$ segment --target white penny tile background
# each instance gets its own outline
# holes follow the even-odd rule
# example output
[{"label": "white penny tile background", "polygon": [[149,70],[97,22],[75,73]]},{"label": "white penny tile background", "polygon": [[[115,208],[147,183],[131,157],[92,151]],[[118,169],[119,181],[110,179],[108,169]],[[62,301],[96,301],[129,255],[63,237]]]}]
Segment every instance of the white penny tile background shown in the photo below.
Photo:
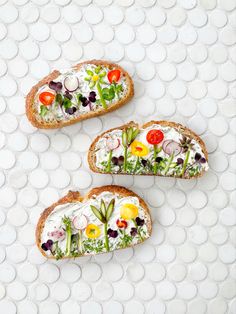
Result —
[{"label": "white penny tile background", "polygon": [[[236,249],[236,178],[235,174],[236,166],[236,65],[236,0],[228,0],[39,0],[0,0],[0,314],[7,314],[111,314],[165,314],[236,314]],[[42,210],[71,189],[84,193],[92,187],[111,183],[123,185],[139,193],[150,206],[153,219],[153,233],[151,238],[142,245],[108,254],[67,261],[47,261],[36,248],[34,234],[37,221]],[[132,119],[141,123],[153,119],[164,119],[180,122],[191,128],[205,140],[209,154],[210,171],[199,180],[184,181],[171,178],[95,175],[89,170],[86,159],[87,150],[94,137],[109,128],[120,125]],[[135,85],[135,97],[130,103],[115,112],[59,130],[37,130],[29,124],[25,115],[24,100],[32,85],[55,68],[66,68],[80,61],[93,58],[112,60],[122,65],[132,75]]]}]

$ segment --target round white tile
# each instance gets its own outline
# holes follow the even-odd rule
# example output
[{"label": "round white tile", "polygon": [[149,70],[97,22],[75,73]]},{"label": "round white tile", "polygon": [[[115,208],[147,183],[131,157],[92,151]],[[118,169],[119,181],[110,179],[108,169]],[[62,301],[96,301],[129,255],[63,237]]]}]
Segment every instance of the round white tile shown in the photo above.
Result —
[{"label": "round white tile", "polygon": [[134,289],[133,285],[127,282],[118,282],[113,284],[114,291],[114,295],[115,299],[119,300],[120,301],[127,301],[131,299],[133,297],[134,293]]},{"label": "round white tile", "polygon": [[174,284],[169,281],[165,280],[163,281],[157,285],[156,290],[157,288],[157,293],[161,299],[166,300],[171,300],[175,297],[176,293],[176,288]]}]

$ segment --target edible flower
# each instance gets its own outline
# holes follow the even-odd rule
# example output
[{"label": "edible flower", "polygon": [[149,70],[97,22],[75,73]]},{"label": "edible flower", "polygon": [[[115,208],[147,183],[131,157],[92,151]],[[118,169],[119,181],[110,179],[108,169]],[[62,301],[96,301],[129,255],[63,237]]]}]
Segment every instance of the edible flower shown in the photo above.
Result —
[{"label": "edible flower", "polygon": [[58,229],[50,232],[49,231],[47,235],[52,239],[55,241],[62,241],[64,240],[66,235],[65,236],[65,231],[61,228],[62,229]]},{"label": "edible flower", "polygon": [[62,89],[62,84],[63,83],[59,82],[50,81],[48,85],[50,89],[54,90],[56,92],[60,92]]},{"label": "edible flower", "polygon": [[124,220],[117,219],[116,224],[118,227],[118,228],[122,229],[126,229],[128,225],[126,221]]},{"label": "edible flower", "polygon": [[85,232],[87,237],[91,239],[94,239],[99,237],[101,233],[101,231],[99,227],[97,225],[93,224],[89,224],[86,228]]},{"label": "edible flower", "polygon": [[149,152],[149,150],[147,146],[142,143],[138,141],[133,141],[131,145],[131,153],[136,156],[139,157],[141,157],[146,156]]},{"label": "edible flower", "polygon": [[129,203],[125,203],[127,204],[123,204],[120,210],[120,214],[122,219],[129,220],[135,219],[138,215],[138,207],[136,205]]},{"label": "edible flower", "polygon": [[137,228],[133,227],[132,226],[130,233],[131,236],[135,237],[137,234],[138,233]]},{"label": "edible flower", "polygon": [[118,235],[118,234],[117,230],[112,230],[110,227],[107,231],[108,236],[112,238],[116,238]]},{"label": "edible flower", "polygon": [[99,76],[95,74],[92,76],[92,81],[95,82],[99,79]]},{"label": "edible flower", "polygon": [[98,66],[97,66],[94,71],[87,69],[86,72],[88,76],[84,78],[86,79],[85,80],[89,82],[89,88],[92,89],[96,84],[98,95],[100,99],[99,99],[104,109],[107,109],[107,105],[105,100],[103,96],[101,84],[105,84],[104,83],[103,79],[106,74],[106,72],[104,71],[102,71],[102,67]]},{"label": "edible flower", "polygon": [[48,242],[42,243],[41,248],[45,251],[51,250],[50,251],[52,250],[53,242],[50,238],[49,240],[46,241]]},{"label": "edible flower", "polygon": [[203,157],[202,157],[200,153],[196,153],[194,159],[195,157],[195,161],[197,162],[204,163],[206,162],[206,159]]},{"label": "edible flower", "polygon": [[135,221],[136,221],[137,226],[143,226],[144,224],[144,219],[139,218],[141,217],[136,217]]}]

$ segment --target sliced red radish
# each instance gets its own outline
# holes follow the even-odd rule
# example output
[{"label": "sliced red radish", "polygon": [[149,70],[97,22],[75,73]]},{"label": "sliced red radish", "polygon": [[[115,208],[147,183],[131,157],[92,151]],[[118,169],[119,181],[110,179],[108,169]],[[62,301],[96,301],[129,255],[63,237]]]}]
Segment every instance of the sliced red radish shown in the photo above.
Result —
[{"label": "sliced red radish", "polygon": [[165,151],[167,145],[171,142],[173,141],[171,140],[165,140],[162,145],[163,152],[164,151]]},{"label": "sliced red radish", "polygon": [[50,232],[48,232],[48,236],[49,236],[51,240],[56,241],[62,241],[64,240],[66,235],[64,230],[62,229],[55,229],[54,231]]},{"label": "sliced red radish", "polygon": [[180,144],[174,141],[172,141],[167,145],[165,147],[165,152],[169,155],[175,154],[173,155],[176,156],[180,154],[182,150],[181,146],[179,145]]},{"label": "sliced red radish", "polygon": [[79,82],[78,78],[74,75],[74,76],[72,75],[68,75],[70,76],[65,77],[64,82],[64,86],[67,91],[72,92],[76,91],[77,90],[79,86]]},{"label": "sliced red radish", "polygon": [[72,221],[75,229],[80,230],[82,230],[86,228],[88,224],[88,220],[86,216],[84,215],[77,215],[79,216],[75,216]]},{"label": "sliced red radish", "polygon": [[120,139],[116,138],[112,139],[114,138],[108,138],[106,142],[107,147],[109,150],[113,150],[117,149],[120,145]]}]

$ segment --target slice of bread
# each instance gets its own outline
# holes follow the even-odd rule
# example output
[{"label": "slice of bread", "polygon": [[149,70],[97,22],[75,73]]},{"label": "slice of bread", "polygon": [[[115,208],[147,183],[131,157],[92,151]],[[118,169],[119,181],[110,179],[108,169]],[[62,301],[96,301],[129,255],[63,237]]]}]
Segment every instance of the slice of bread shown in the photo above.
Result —
[{"label": "slice of bread", "polygon": [[[204,172],[208,170],[208,154],[204,143],[200,137],[188,128],[178,123],[166,121],[151,121],[141,126],[132,121],[125,125],[105,131],[92,142],[88,154],[88,162],[91,170],[98,173],[125,174],[152,175],[181,178],[186,179],[194,178],[202,176]],[[140,130],[138,135],[129,142],[127,146],[127,163],[126,167],[124,166],[125,152],[125,146],[123,141],[122,134],[127,133],[131,128]],[[147,141],[147,133],[152,130],[161,131],[163,138],[159,138],[159,143],[155,145],[155,156],[154,153],[154,144]],[[137,144],[137,152],[134,146]]]},{"label": "slice of bread", "polygon": [[[26,98],[26,115],[33,126],[44,129],[59,128],[73,124],[77,122],[113,111],[124,105],[133,97],[134,93],[133,81],[129,75],[123,68],[116,64],[107,61],[99,60],[92,60],[77,64],[72,69],[62,73],[56,70],[41,80],[32,88]],[[73,76],[78,78],[78,86],[75,91],[71,91],[69,97],[73,96],[72,101],[66,97],[64,79],[67,76]],[[121,77],[111,76],[111,78],[117,79],[117,83],[111,84],[107,74],[112,70],[117,70]],[[62,82],[62,89],[56,91],[48,86],[51,81]],[[43,98],[38,96],[44,92],[51,93],[53,101],[47,98],[45,103],[40,102]],[[96,99],[89,101],[89,93],[92,91],[96,93]],[[81,102],[82,97],[88,100],[86,102]],[[102,96],[105,92],[105,99],[101,100]],[[71,107],[72,112],[68,112],[68,107]],[[96,68],[101,70],[96,71],[100,73],[94,72]],[[59,93],[60,95],[57,99],[56,95]],[[72,108],[76,108],[74,113]],[[118,85],[120,89],[116,89]],[[49,105],[47,101],[51,102]],[[100,86],[98,86],[98,80]]]},{"label": "slice of bread", "polygon": [[[88,255],[93,255],[128,247],[138,244],[150,237],[152,229],[152,223],[148,206],[140,197],[133,192],[123,187],[112,185],[94,188],[87,193],[84,197],[78,192],[69,191],[67,195],[43,211],[36,228],[36,243],[41,253],[46,257],[54,259],[71,258]],[[109,206],[113,201],[113,211]],[[100,206],[104,200],[105,207]]]}]

